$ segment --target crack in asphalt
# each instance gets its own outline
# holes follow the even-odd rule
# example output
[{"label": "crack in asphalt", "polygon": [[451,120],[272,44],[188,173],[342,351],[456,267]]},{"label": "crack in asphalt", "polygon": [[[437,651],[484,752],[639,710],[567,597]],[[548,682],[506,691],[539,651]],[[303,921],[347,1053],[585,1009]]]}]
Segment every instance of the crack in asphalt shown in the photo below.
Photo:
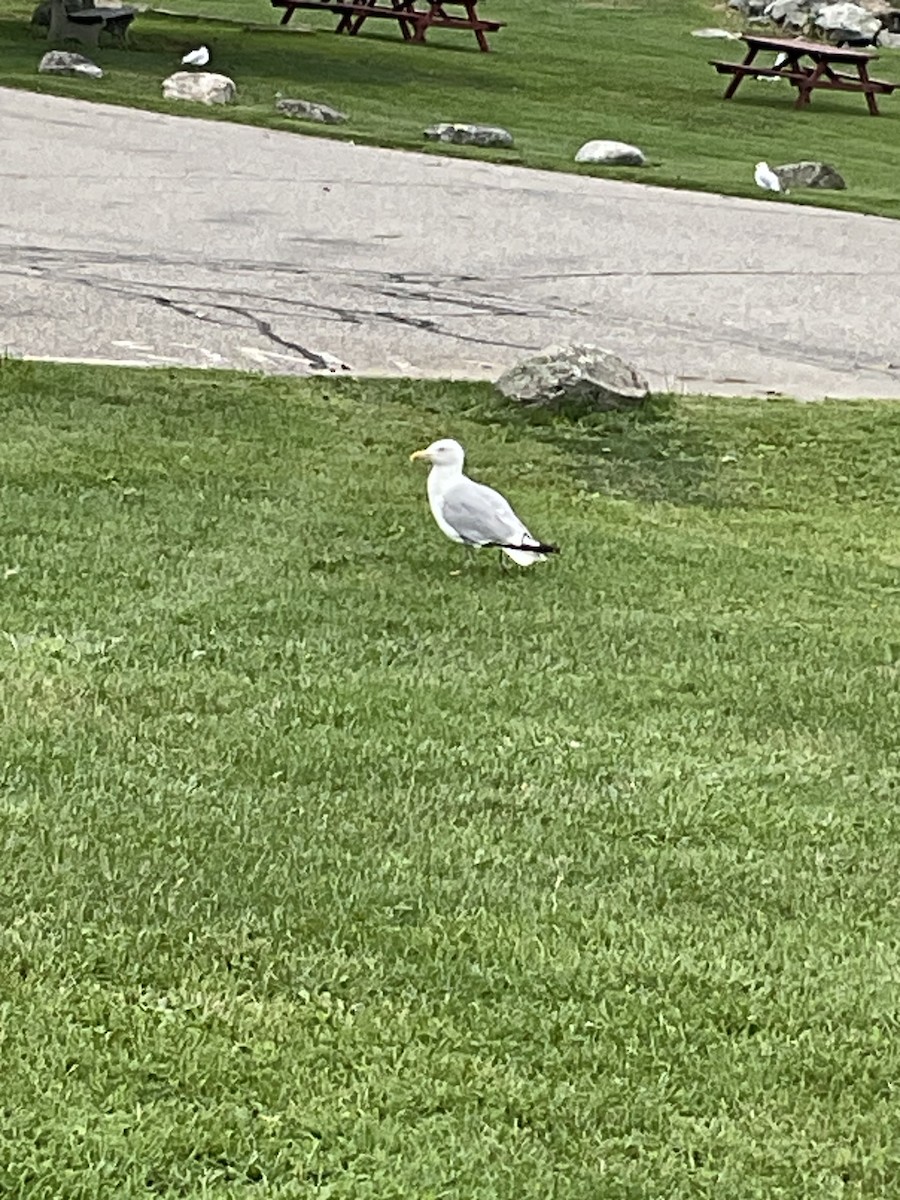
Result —
[{"label": "crack in asphalt", "polygon": [[[0,274],[73,283],[133,300],[145,300],[194,321],[226,328],[235,324],[225,314],[254,329],[260,338],[298,356],[315,371],[335,367],[323,354],[276,330],[274,321],[280,316],[294,321],[306,314],[358,326],[381,321],[457,342],[529,352],[536,345],[454,329],[445,323],[471,316],[540,320],[551,316],[588,319],[596,315],[597,308],[543,299],[530,304],[497,294],[496,289],[543,281],[591,280],[768,276],[797,278],[796,273],[780,269],[750,270],[559,271],[488,277],[471,273],[441,274],[416,271],[385,271],[336,267],[313,270],[290,263],[223,259],[199,263],[179,256],[29,245],[0,247]],[[838,370],[888,370],[885,359],[857,352],[851,356],[826,344],[811,346],[808,337],[802,343],[723,323],[728,342],[783,356],[787,348],[797,362]],[[313,285],[327,276],[338,278],[369,302],[358,305],[325,304],[307,295],[288,295],[234,286],[234,275],[264,275],[277,278],[289,277],[293,284],[306,279]],[[121,270],[128,267],[152,268],[147,274],[189,268],[214,277],[231,276],[231,286],[142,279],[111,279],[101,270],[105,266]],[[660,321],[619,314],[607,307],[601,315],[605,326],[633,332],[640,329],[659,335]],[[723,339],[722,330],[705,330],[670,315],[665,322],[666,333],[679,332],[696,344],[712,344]],[[428,316],[377,306],[379,298],[428,306]],[[806,272],[809,278],[859,277],[856,271]],[[872,277],[891,273],[874,271]]]}]

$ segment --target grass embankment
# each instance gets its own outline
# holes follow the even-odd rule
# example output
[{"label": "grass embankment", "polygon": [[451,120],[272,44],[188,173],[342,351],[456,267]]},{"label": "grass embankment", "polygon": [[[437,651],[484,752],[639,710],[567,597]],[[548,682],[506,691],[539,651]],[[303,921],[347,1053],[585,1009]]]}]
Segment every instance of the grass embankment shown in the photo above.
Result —
[{"label": "grass embankment", "polygon": [[[0,961],[4,1096],[0,1119],[0,1191],[11,1197],[264,1196],[534,1198],[794,1198],[896,1196],[900,833],[897,591],[900,414],[895,406],[681,401],[651,417],[529,424],[495,406],[487,388],[91,369],[5,362],[0,370],[2,794],[3,919]],[[473,473],[505,490],[539,536],[559,540],[563,556],[538,569],[501,573],[492,553],[456,575],[463,554],[433,526],[410,450],[447,431],[468,445]]]},{"label": "grass embankment", "polygon": [[[422,129],[439,120],[485,121],[508,127],[517,139],[514,151],[440,150],[553,169],[594,171],[612,177],[738,195],[760,195],[753,182],[753,166],[760,158],[776,164],[809,158],[833,162],[847,178],[848,190],[842,193],[798,192],[781,203],[812,203],[892,216],[900,215],[896,182],[900,169],[900,94],[881,100],[882,118],[871,120],[860,95],[816,93],[809,111],[795,112],[787,85],[746,82],[733,103],[722,102],[723,81],[708,64],[709,57],[739,57],[743,48],[734,43],[691,38],[691,28],[724,23],[738,29],[737,18],[700,0],[596,4],[575,0],[485,0],[485,12],[509,23],[492,38],[495,53],[480,55],[470,34],[433,32],[429,47],[404,45],[392,23],[380,22],[370,36],[335,37],[332,16],[297,13],[315,31],[313,36],[277,29],[278,14],[263,0],[232,0],[208,5],[179,0],[182,7],[206,10],[203,20],[144,14],[134,22],[131,50],[102,49],[95,57],[108,73],[100,82],[37,76],[37,60],[47,43],[26,24],[32,6],[13,0],[0,19],[0,84],[393,146],[423,149]],[[179,65],[180,54],[202,41],[212,47],[212,67],[236,79],[239,101],[225,111],[163,101],[159,84]],[[605,136],[639,144],[652,164],[644,169],[575,168],[574,153],[585,140]],[[350,115],[348,124],[325,129],[276,116],[273,103],[276,91],[332,104]],[[900,53],[885,51],[872,73],[900,81]],[[271,31],[212,20],[211,13],[272,25]]]}]

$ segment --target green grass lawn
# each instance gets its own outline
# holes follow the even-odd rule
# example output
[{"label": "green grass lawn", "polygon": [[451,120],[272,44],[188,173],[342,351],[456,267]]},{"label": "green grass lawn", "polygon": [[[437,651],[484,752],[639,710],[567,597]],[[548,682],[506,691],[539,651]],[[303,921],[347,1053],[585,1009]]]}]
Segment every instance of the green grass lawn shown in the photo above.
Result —
[{"label": "green grass lawn", "polygon": [[[900,1169],[898,669],[900,409],[891,405],[677,400],[649,415],[531,423],[497,405],[486,386],[271,379],[225,374],[76,368],[0,363],[2,845],[0,1193],[10,1197],[278,1197],[650,1200],[895,1197]],[[464,553],[434,527],[410,450],[449,432],[469,447],[472,472],[507,491],[538,536],[560,541],[563,555],[538,569],[501,573],[491,552],[457,574]]]},{"label": "green grass lawn", "polygon": [[[480,54],[471,35],[437,31],[427,47],[404,45],[395,29],[382,21],[371,36],[336,37],[329,16],[306,13],[313,35],[277,29],[277,15],[265,0],[164,0],[208,15],[197,21],[144,13],[135,21],[132,50],[103,49],[96,57],[108,74],[100,82],[38,77],[35,67],[46,43],[25,22],[31,4],[10,0],[0,20],[0,84],[322,134],[309,122],[291,122],[274,114],[275,92],[326,102],[348,112],[350,121],[324,135],[421,150],[423,128],[439,120],[498,122],[515,133],[516,149],[492,153],[499,160],[555,169],[592,171],[615,177],[738,195],[760,195],[751,178],[756,160],[780,163],[812,158],[833,162],[849,181],[846,193],[798,192],[785,202],[818,204],[900,216],[900,93],[883,99],[880,119],[869,118],[861,96],[816,94],[809,111],[795,112],[788,86],[746,82],[733,103],[721,100],[724,82],[708,64],[709,57],[740,57],[736,43],[691,38],[690,29],[711,24],[737,26],[737,17],[702,0],[485,0],[485,12],[509,23],[493,40],[494,54]],[[236,79],[240,100],[225,113],[161,100],[160,83],[178,65],[181,54],[202,40],[212,48],[212,66]],[[575,168],[573,157],[581,142],[599,136],[635,142],[644,149],[652,165],[642,169]],[[900,82],[900,52],[884,51],[874,74]],[[271,31],[212,21],[213,14],[272,24]],[[488,156],[486,151],[456,150],[464,154]]]}]

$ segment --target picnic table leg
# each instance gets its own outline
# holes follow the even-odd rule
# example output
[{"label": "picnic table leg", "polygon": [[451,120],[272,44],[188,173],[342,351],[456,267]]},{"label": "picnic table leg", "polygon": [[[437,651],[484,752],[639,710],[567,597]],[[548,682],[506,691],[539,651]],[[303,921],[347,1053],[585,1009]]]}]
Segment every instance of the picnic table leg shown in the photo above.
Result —
[{"label": "picnic table leg", "polygon": [[280,25],[287,25],[291,19],[295,10],[292,8],[286,8],[284,12],[280,21]]},{"label": "picnic table leg", "polygon": [[484,31],[477,26],[478,18],[475,10],[477,0],[466,0],[464,5],[468,18],[472,23],[474,32],[480,48],[482,52],[489,52],[490,48],[487,42]]},{"label": "picnic table leg", "polygon": [[[864,92],[866,99],[870,115],[879,115],[879,111],[877,105],[874,92],[867,86]],[[867,65],[864,61],[857,64],[859,78],[863,84],[870,85],[867,69]]]},{"label": "picnic table leg", "polygon": [[807,73],[805,80],[801,83],[798,83],[798,96],[794,107],[798,109],[810,104],[811,94],[819,79],[827,69],[827,63],[823,62],[818,62],[813,70]]},{"label": "picnic table leg", "polygon": [[[345,14],[338,26],[337,32],[341,32],[345,29],[352,37],[357,34],[367,18],[367,14],[362,14],[352,18],[350,14]],[[375,3],[375,0],[367,0],[370,7]]]},{"label": "picnic table leg", "polygon": [[427,11],[423,12],[416,10],[410,4],[411,21],[413,28],[412,43],[425,44],[427,29],[434,19],[435,11],[440,9],[440,4],[430,0]]},{"label": "picnic table leg", "polygon": [[[742,81],[745,76],[745,72],[741,71],[735,73],[724,93],[724,99],[729,99],[733,97]],[[750,47],[744,59],[740,65],[742,67],[748,67],[756,56],[759,47]]]},{"label": "picnic table leg", "polygon": [[[392,6],[396,11],[404,13],[414,13],[414,0],[392,0]],[[399,27],[404,40],[409,41],[412,37],[411,27],[415,28],[414,21],[401,18],[397,19]]]}]

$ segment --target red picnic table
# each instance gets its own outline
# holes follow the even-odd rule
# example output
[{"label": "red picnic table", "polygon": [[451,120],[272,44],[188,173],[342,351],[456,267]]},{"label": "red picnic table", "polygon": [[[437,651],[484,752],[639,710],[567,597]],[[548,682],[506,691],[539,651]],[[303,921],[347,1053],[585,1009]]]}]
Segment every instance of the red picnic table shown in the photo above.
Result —
[{"label": "red picnic table", "polygon": [[479,0],[271,0],[272,7],[285,9],[280,24],[287,25],[296,9],[335,13],[339,19],[335,31],[355,36],[369,18],[385,18],[397,21],[404,40],[424,44],[428,28],[472,30],[483,53],[490,50],[485,34],[499,30],[506,22],[481,18],[476,11]]},{"label": "red picnic table", "polygon": [[[747,33],[741,35],[748,48],[744,59],[739,63],[710,60],[720,74],[729,74],[733,76],[724,94],[725,100],[733,97],[743,79],[749,76],[755,78],[784,78],[796,87],[798,92],[795,107],[801,108],[809,104],[812,91],[819,88],[863,93],[871,115],[879,115],[875,95],[890,93],[899,85],[869,78],[867,68],[869,61],[878,57],[875,53],[804,40],[762,36]],[[776,53],[775,63],[763,67],[755,61],[759,51],[772,51]],[[840,66],[855,68],[855,74],[834,69]]]}]

